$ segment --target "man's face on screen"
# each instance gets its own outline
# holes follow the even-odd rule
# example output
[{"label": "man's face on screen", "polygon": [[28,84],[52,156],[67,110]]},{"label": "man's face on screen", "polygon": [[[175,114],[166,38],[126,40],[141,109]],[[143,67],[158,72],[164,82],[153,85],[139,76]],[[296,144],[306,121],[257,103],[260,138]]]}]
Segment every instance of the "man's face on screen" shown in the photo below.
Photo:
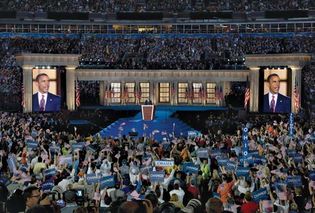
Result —
[{"label": "man's face on screen", "polygon": [[280,78],[277,76],[272,76],[269,80],[269,89],[272,94],[277,94],[279,92],[280,86]]},{"label": "man's face on screen", "polygon": [[38,89],[39,92],[43,93],[47,93],[49,89],[49,77],[44,75],[42,76],[40,76],[37,83]]}]

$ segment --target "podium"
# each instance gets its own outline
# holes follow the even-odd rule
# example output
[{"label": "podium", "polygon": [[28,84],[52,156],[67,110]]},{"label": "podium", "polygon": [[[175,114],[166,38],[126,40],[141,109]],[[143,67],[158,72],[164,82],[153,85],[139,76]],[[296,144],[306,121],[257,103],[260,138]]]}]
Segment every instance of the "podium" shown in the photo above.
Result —
[{"label": "podium", "polygon": [[154,116],[154,105],[141,105],[142,117],[142,119],[148,121],[153,120]]}]

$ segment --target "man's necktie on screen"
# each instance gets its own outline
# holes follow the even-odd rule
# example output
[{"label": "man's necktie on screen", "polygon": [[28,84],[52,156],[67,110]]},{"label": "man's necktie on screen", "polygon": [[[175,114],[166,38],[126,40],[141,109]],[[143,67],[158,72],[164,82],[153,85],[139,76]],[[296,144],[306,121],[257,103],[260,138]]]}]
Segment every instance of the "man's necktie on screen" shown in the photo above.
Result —
[{"label": "man's necktie on screen", "polygon": [[40,111],[44,111],[45,105],[45,99],[44,95],[42,95],[42,99],[40,101]]},{"label": "man's necktie on screen", "polygon": [[272,99],[270,105],[270,111],[275,112],[275,97],[273,94]]}]

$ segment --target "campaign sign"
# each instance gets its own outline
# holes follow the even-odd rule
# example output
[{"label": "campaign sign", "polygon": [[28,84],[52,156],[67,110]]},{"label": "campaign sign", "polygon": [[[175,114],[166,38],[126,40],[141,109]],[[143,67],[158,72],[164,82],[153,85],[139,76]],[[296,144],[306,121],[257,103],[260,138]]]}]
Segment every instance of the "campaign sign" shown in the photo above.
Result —
[{"label": "campaign sign", "polygon": [[293,159],[295,163],[301,163],[303,159],[303,156],[301,154],[297,153],[294,157],[293,155]]},{"label": "campaign sign", "polygon": [[115,185],[115,183],[114,176],[104,176],[106,177],[102,177],[100,180],[100,188],[103,189],[106,187],[114,187]]},{"label": "campaign sign", "polygon": [[152,182],[156,183],[159,182],[163,182],[164,180],[165,172],[163,171],[151,171],[150,176],[151,183]]},{"label": "campaign sign", "polygon": [[252,159],[254,164],[266,164],[267,160],[265,157],[253,157],[253,159]]},{"label": "campaign sign", "polygon": [[245,177],[249,175],[250,168],[244,167],[238,167],[236,171],[236,176],[240,177],[241,176],[245,176]]},{"label": "campaign sign", "polygon": [[27,148],[29,149],[33,149],[38,147],[38,143],[36,141],[28,140],[26,143]]},{"label": "campaign sign", "polygon": [[226,170],[231,171],[235,171],[237,167],[237,164],[235,162],[229,161],[226,163],[226,168],[225,166]]},{"label": "campaign sign", "polygon": [[60,147],[58,146],[50,146],[49,149],[51,153],[60,153],[61,151],[60,152]]},{"label": "campaign sign", "polygon": [[242,151],[245,161],[248,156],[249,149],[248,144],[248,135],[249,129],[246,127],[244,127],[243,130],[242,138],[243,144],[243,153]]},{"label": "campaign sign", "polygon": [[199,148],[197,151],[197,157],[202,158],[208,158],[209,156],[209,150],[205,148]]},{"label": "campaign sign", "polygon": [[199,166],[192,164],[193,165],[189,164],[191,165],[186,165],[185,168],[184,172],[187,173],[194,174],[198,174],[199,170]]},{"label": "campaign sign", "polygon": [[78,143],[73,143],[72,146],[72,150],[78,150],[76,149],[82,150],[84,146],[84,143],[80,143],[82,142]]},{"label": "campaign sign", "polygon": [[55,185],[53,181],[52,180],[48,180],[44,182],[41,186],[43,192],[47,192],[51,191],[51,190]]},{"label": "campaign sign", "polygon": [[289,122],[289,136],[291,136],[292,137],[294,133],[294,114],[292,113],[290,113]]},{"label": "campaign sign", "polygon": [[254,158],[259,158],[260,156],[258,152],[259,151],[250,151],[249,154],[251,156]]},{"label": "campaign sign", "polygon": [[288,150],[287,153],[289,157],[294,157],[296,154],[296,150]]},{"label": "campaign sign", "polygon": [[218,158],[217,161],[219,166],[223,166],[226,167],[227,163],[229,160],[225,158]]},{"label": "campaign sign", "polygon": [[155,166],[160,167],[173,167],[174,165],[174,160],[158,160],[156,161],[155,162]]},{"label": "campaign sign", "polygon": [[303,185],[302,184],[301,176],[297,175],[298,176],[288,176],[287,179],[287,184],[290,186],[298,187]]},{"label": "campaign sign", "polygon": [[259,202],[261,200],[265,200],[269,199],[268,193],[266,188],[260,188],[262,189],[257,190],[252,193],[252,197],[255,202]]},{"label": "campaign sign", "polygon": [[50,168],[52,169],[48,169],[44,170],[44,176],[47,177],[51,177],[56,175],[56,169],[54,168]]},{"label": "campaign sign", "polygon": [[310,171],[309,176],[309,178],[313,181],[315,181],[315,171]]},{"label": "campaign sign", "polygon": [[66,155],[68,156],[61,156],[60,159],[60,164],[63,164],[72,165],[73,161],[72,163],[72,156],[70,155]]},{"label": "campaign sign", "polygon": [[91,173],[93,174],[87,174],[86,179],[88,185],[92,185],[98,183],[99,181],[99,177],[96,176],[96,174]]},{"label": "campaign sign", "polygon": [[222,153],[220,149],[214,149],[210,151],[210,153],[211,157],[215,158],[222,155]]}]

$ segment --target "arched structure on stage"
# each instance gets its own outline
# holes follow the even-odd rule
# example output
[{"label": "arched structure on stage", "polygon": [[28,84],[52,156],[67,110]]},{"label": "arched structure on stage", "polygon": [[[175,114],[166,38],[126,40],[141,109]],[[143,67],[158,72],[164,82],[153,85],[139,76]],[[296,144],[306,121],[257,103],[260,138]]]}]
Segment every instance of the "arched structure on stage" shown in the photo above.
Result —
[{"label": "arched structure on stage", "polygon": [[[234,81],[250,81],[250,111],[258,112],[259,108],[259,92],[260,70],[269,67],[285,67],[291,69],[291,75],[288,79],[289,84],[294,85],[298,82],[297,87],[301,92],[301,70],[311,59],[311,55],[307,54],[280,54],[258,55],[247,55],[245,59],[248,70],[125,70],[103,69],[77,69],[80,55],[66,54],[21,54],[16,56],[17,62],[23,69],[24,100],[25,104],[24,112],[29,112],[32,110],[33,76],[32,72],[35,67],[40,66],[63,66],[66,70],[66,103],[69,110],[75,110],[75,81],[100,81],[100,104],[143,104],[145,100],[150,99],[154,105],[166,104],[175,105],[212,105],[222,106],[222,101],[218,101],[217,96],[221,96],[221,100],[225,93],[230,91],[230,83]],[[289,96],[293,97],[293,90],[291,90]],[[109,92],[113,92],[108,100]],[[295,112],[294,104],[292,102],[292,108]]]}]

